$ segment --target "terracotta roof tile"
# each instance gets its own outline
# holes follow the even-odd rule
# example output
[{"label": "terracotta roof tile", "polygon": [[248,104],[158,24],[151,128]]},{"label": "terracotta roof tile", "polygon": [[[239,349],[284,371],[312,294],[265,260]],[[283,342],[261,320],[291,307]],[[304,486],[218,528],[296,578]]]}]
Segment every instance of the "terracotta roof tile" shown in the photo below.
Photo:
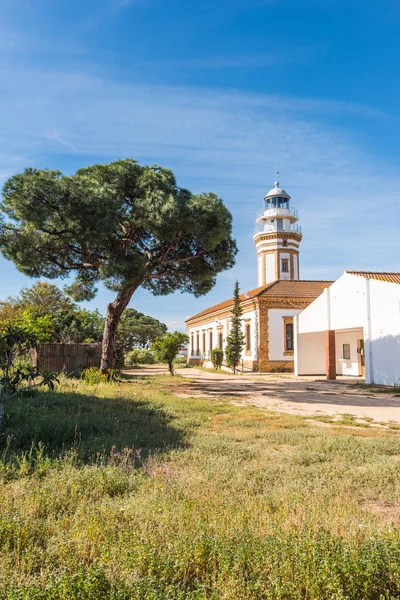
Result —
[{"label": "terracotta roof tile", "polygon": [[[308,280],[290,281],[278,280],[241,294],[240,298],[242,302],[251,299],[258,297],[269,297],[274,298],[278,297],[297,298],[306,298],[315,299],[322,293],[325,288],[330,286],[333,282],[331,281],[316,281]],[[233,305],[233,298],[229,299],[214,305],[202,311],[187,319],[186,322],[205,316],[214,312],[228,308]]]},{"label": "terracotta roof tile", "polygon": [[361,276],[369,279],[373,279],[388,282],[400,284],[400,272],[383,272],[361,271],[352,271],[346,270],[346,273]]},{"label": "terracotta roof tile", "polygon": [[334,282],[330,281],[323,281],[307,280],[291,281],[279,280],[274,282],[264,291],[259,294],[260,296],[277,297],[313,298],[314,299],[320,295],[326,287],[328,287]]}]

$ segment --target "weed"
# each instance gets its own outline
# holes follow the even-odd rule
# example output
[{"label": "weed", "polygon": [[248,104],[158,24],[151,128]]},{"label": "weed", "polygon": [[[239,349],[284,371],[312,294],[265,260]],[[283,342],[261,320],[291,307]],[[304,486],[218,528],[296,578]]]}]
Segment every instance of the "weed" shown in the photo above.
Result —
[{"label": "weed", "polygon": [[[22,398],[9,405],[8,434],[0,453],[0,600],[107,600],[284,600],[393,600],[400,595],[400,538],[398,505],[400,501],[400,434],[386,429],[366,430],[339,426],[315,427],[309,419],[272,413],[249,406],[239,407],[225,400],[176,397],[173,392],[188,383],[181,378],[162,377],[145,379],[131,378],[112,385],[62,379],[58,391],[45,391],[30,399]],[[345,423],[354,425],[354,419],[344,416]]]}]

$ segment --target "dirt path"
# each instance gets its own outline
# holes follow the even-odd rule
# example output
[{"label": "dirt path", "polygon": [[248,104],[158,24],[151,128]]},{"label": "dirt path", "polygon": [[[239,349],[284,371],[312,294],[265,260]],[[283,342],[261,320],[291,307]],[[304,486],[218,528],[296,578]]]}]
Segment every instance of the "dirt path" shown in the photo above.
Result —
[{"label": "dirt path", "polygon": [[[390,392],[376,392],[360,386],[352,378],[341,379],[336,382],[330,382],[312,377],[303,377],[297,378],[291,375],[242,375],[218,374],[193,368],[178,370],[179,374],[189,380],[185,386],[185,393],[180,395],[188,397],[224,397],[234,398],[239,404],[248,403],[272,410],[305,416],[326,415],[337,417],[347,414],[353,415],[359,420],[372,420],[376,422],[387,422],[392,421],[400,424],[400,398]],[[155,366],[131,371],[137,375],[165,374],[167,371],[165,367]]]}]

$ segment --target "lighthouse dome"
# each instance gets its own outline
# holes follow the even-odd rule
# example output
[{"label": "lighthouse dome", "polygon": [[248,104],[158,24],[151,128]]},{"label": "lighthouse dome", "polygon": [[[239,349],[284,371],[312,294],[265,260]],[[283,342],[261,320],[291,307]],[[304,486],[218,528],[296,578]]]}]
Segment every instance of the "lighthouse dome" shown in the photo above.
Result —
[{"label": "lighthouse dome", "polygon": [[277,196],[285,197],[290,200],[290,195],[283,189],[280,186],[279,181],[275,181],[275,187],[273,188],[266,194],[265,198]]}]

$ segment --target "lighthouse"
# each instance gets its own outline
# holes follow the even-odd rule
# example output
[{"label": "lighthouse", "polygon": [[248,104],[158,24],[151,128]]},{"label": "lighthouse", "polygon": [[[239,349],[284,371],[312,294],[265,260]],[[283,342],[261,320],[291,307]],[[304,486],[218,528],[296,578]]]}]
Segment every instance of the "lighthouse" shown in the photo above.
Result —
[{"label": "lighthouse", "polygon": [[255,234],[253,238],[256,245],[257,253],[258,286],[262,286],[277,280],[290,280],[295,281],[299,280],[299,248],[302,237],[301,228],[298,224],[298,212],[296,208],[291,207],[290,201],[291,197],[280,185],[279,181],[275,181],[274,187],[264,197],[265,207],[257,216]]}]

